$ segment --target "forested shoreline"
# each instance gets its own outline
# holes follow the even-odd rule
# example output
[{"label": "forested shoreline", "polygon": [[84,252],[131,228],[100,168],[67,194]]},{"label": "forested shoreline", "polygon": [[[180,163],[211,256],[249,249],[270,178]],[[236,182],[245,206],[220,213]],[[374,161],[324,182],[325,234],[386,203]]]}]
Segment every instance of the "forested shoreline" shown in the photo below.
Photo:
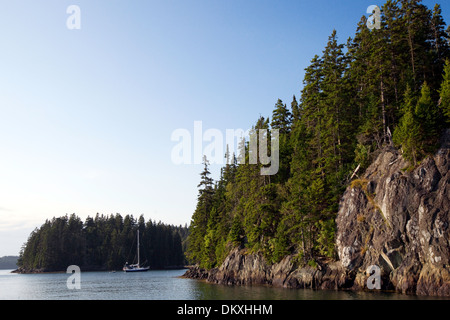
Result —
[{"label": "forested shoreline", "polygon": [[[234,247],[246,248],[248,253],[261,253],[269,263],[277,263],[285,256],[294,254],[299,265],[316,266],[319,259],[336,259],[335,240],[336,224],[335,220],[341,197],[346,187],[365,170],[384,147],[394,145],[402,150],[403,156],[411,164],[403,170],[413,170],[424,158],[436,151],[442,131],[450,125],[450,90],[449,31],[443,19],[440,6],[429,9],[418,0],[389,0],[382,8],[381,29],[368,30],[366,16],[358,23],[355,36],[343,43],[339,43],[336,29],[332,33],[321,55],[315,55],[305,73],[300,99],[294,97],[289,107],[278,99],[270,119],[260,116],[250,133],[254,135],[257,129],[279,130],[279,172],[273,176],[260,175],[261,165],[249,164],[249,142],[242,143],[240,155],[226,154],[227,164],[222,168],[220,177],[216,182],[211,178],[207,158],[200,179],[197,205],[191,221],[187,253],[190,261],[207,270],[219,266]],[[244,157],[245,163],[237,162]]]},{"label": "forested shoreline", "polygon": [[270,117],[259,116],[250,133],[250,137],[257,134],[257,130],[266,130],[270,138],[274,129],[279,131],[279,172],[274,176],[261,175],[262,164],[250,164],[250,159],[262,159],[250,150],[248,141],[242,141],[239,154],[225,153],[226,163],[217,182],[211,178],[208,160],[204,158],[204,168],[200,175],[197,203],[189,228],[172,226],[145,220],[141,217],[115,215],[88,217],[84,223],[76,214],[48,220],[39,228],[33,231],[21,251],[18,266],[23,271],[64,271],[68,265],[79,265],[82,270],[119,270],[125,262],[132,262],[136,252],[136,233],[139,228],[141,236],[141,260],[156,269],[186,264],[184,251],[189,262],[207,270],[219,266],[233,249],[240,248],[248,252],[261,254],[268,263],[278,263],[288,255],[295,255],[295,262],[299,265],[317,266],[319,261],[336,259],[335,240],[336,216],[344,189],[360,176],[385,146],[394,146],[402,151],[402,155],[410,164],[401,170],[411,171],[437,150],[442,132],[450,126],[450,30],[445,23],[439,4],[429,9],[418,0],[389,0],[382,6],[381,28],[369,30],[365,15],[358,23],[354,37],[344,40],[338,38],[338,32],[333,30],[322,53],[314,56],[305,71],[302,90],[289,104],[278,99]]},{"label": "forested shoreline", "polygon": [[187,227],[168,225],[150,220],[146,222],[142,215],[136,220],[131,214],[123,217],[119,214],[106,216],[98,214],[94,217],[87,217],[84,223],[77,215],[73,214],[48,220],[39,228],[35,229],[31,234],[21,250],[18,262],[19,272],[46,272],[65,271],[69,265],[78,265],[82,271],[121,270],[125,262],[132,263],[136,261],[137,243],[137,230],[140,230],[140,251],[141,263],[147,265],[152,269],[161,269],[177,267],[184,267],[185,261],[183,246],[187,235]]}]

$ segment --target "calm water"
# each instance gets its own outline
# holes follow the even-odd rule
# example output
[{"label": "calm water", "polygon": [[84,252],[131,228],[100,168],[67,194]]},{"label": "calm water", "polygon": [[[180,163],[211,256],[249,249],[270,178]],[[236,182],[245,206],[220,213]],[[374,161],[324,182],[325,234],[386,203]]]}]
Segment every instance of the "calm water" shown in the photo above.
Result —
[{"label": "calm water", "polygon": [[26,275],[9,273],[12,270],[0,270],[0,299],[56,300],[61,299],[70,300],[74,299],[121,300],[132,299],[163,300],[272,300],[337,299],[341,300],[348,299],[419,299],[415,296],[369,292],[362,293],[327,291],[316,291],[308,289],[292,289],[274,288],[263,286],[226,286],[211,284],[196,280],[179,278],[186,270],[152,271],[142,273],[106,272],[81,272],[81,290],[68,290],[66,283],[70,275],[65,273],[45,274],[34,274]]}]

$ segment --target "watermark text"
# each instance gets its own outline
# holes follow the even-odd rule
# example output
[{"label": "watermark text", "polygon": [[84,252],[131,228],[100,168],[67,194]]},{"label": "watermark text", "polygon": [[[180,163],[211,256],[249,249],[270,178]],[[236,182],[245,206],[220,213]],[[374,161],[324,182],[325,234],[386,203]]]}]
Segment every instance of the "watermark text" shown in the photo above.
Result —
[{"label": "watermark text", "polygon": [[178,143],[171,149],[171,159],[174,164],[178,165],[201,164],[205,155],[211,164],[217,164],[221,165],[230,163],[230,153],[237,155],[237,162],[245,165],[248,154],[248,164],[261,164],[261,175],[275,175],[279,169],[279,129],[274,129],[270,130],[266,129],[254,129],[245,131],[241,129],[225,129],[225,136],[222,131],[218,129],[209,129],[203,132],[203,125],[202,121],[194,121],[193,131],[181,128],[173,131],[171,135],[171,141]]}]

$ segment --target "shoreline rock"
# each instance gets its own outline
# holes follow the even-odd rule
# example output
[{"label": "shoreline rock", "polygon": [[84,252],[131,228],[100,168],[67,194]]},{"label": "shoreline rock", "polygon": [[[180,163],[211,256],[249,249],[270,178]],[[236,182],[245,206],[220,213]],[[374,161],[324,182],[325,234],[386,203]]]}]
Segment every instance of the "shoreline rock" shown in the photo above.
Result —
[{"label": "shoreline rock", "polygon": [[301,268],[297,268],[294,263],[294,256],[292,255],[286,257],[279,263],[271,265],[267,264],[264,258],[259,254],[248,254],[244,251],[237,248],[232,250],[221,266],[210,270],[203,269],[198,266],[191,266],[182,277],[200,280],[206,280],[207,282],[225,285],[268,285],[276,287],[293,288],[328,289],[334,290],[341,289],[350,289],[353,283],[349,280],[345,269],[341,266],[339,262],[323,263],[319,262],[317,268],[306,266]]},{"label": "shoreline rock", "polygon": [[309,266],[297,268],[294,263],[294,255],[287,256],[279,263],[271,265],[267,264],[264,258],[259,254],[247,254],[245,248],[243,251],[237,248],[232,250],[220,267],[209,270],[202,269],[198,265],[190,266],[183,277],[194,279],[203,280],[213,283],[227,285],[270,285],[275,287],[294,288],[329,289],[336,289],[347,288],[349,285],[345,270],[341,266],[339,262],[325,263],[319,262],[317,268]]}]

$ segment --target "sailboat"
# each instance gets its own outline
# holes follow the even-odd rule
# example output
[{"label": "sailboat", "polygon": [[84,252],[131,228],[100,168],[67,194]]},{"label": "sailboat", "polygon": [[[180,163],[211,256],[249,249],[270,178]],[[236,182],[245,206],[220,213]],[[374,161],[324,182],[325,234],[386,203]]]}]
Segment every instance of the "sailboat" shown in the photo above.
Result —
[{"label": "sailboat", "polygon": [[123,271],[128,272],[144,272],[149,270],[149,267],[141,267],[140,264],[140,254],[139,235],[139,230],[137,230],[137,264],[128,264],[128,262],[126,262],[123,268]]}]

